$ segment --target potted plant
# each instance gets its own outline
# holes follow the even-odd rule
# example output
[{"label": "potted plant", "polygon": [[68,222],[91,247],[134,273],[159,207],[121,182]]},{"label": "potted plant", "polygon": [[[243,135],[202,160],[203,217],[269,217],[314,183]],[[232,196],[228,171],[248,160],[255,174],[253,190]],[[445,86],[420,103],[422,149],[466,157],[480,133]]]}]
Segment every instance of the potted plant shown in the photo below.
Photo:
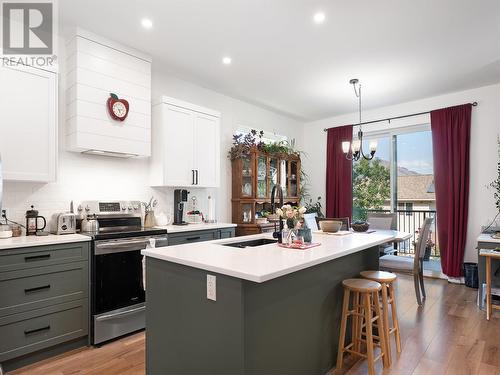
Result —
[{"label": "potted plant", "polygon": [[233,142],[231,148],[228,153],[228,157],[232,160],[244,157],[249,154],[253,148],[271,155],[294,155],[299,156],[301,152],[295,150],[293,139],[291,142],[284,140],[272,142],[263,142],[264,132],[265,131],[252,129],[247,134],[237,134],[233,135]]},{"label": "potted plant", "polygon": [[318,195],[317,200],[314,204],[312,197],[307,204],[306,202],[305,209],[306,209],[305,213],[316,213],[317,217],[319,218],[323,218],[324,216],[322,212],[322,210],[321,197],[319,196]]}]

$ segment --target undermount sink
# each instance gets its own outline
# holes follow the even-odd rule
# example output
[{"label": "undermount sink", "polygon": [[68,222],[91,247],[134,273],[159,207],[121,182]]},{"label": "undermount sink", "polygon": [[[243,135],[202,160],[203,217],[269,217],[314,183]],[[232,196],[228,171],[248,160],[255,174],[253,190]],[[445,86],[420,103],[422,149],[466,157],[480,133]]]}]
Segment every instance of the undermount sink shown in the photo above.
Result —
[{"label": "undermount sink", "polygon": [[275,243],[278,241],[274,239],[263,238],[261,239],[249,240],[237,242],[225,243],[221,245],[226,246],[240,248],[255,247],[270,244]]}]

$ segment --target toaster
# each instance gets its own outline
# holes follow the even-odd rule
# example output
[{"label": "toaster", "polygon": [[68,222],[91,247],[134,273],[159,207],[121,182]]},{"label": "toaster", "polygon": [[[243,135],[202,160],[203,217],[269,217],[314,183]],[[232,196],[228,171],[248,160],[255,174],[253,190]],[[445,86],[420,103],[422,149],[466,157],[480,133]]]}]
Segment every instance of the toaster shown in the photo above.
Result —
[{"label": "toaster", "polygon": [[74,213],[57,213],[53,215],[51,222],[52,224],[51,232],[58,235],[65,234],[72,234],[76,233],[76,218]]}]

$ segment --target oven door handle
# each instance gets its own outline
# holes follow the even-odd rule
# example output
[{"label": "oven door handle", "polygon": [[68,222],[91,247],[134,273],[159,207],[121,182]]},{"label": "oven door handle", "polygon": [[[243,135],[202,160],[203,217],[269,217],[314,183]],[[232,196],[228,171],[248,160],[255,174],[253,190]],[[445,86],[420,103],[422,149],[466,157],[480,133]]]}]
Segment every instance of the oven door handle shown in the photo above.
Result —
[{"label": "oven door handle", "polygon": [[115,313],[106,315],[100,316],[96,318],[96,321],[100,321],[109,320],[115,318],[120,318],[120,317],[139,312],[145,311],[145,306],[142,306],[137,308],[125,311]]},{"label": "oven door handle", "polygon": [[101,255],[105,254],[126,252],[133,251],[138,251],[146,248],[147,240],[142,240],[140,241],[130,241],[126,242],[120,241],[121,242],[98,243],[95,244],[95,255]]},{"label": "oven door handle", "polygon": [[139,240],[123,240],[110,242],[98,243],[97,242],[96,247],[100,248],[105,247],[121,246],[125,245],[144,244],[144,245],[148,243],[150,239],[143,239]]},{"label": "oven door handle", "polygon": [[[96,242],[95,247],[95,255],[107,254],[111,253],[120,252],[134,251],[141,250],[145,248],[149,242],[149,238],[143,238],[145,239],[129,240],[123,240],[107,242]],[[167,237],[153,237],[156,241],[157,245],[167,241]]]}]

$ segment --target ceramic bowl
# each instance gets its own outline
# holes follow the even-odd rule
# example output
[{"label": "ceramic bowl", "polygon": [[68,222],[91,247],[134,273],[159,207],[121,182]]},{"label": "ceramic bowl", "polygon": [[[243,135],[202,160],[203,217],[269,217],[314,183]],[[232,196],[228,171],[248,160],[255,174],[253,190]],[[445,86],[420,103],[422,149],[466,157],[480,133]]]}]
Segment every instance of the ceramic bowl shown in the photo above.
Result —
[{"label": "ceramic bowl", "polygon": [[342,226],[342,222],[341,221],[329,220],[320,220],[319,223],[320,228],[323,232],[330,233],[334,233],[339,231]]}]

